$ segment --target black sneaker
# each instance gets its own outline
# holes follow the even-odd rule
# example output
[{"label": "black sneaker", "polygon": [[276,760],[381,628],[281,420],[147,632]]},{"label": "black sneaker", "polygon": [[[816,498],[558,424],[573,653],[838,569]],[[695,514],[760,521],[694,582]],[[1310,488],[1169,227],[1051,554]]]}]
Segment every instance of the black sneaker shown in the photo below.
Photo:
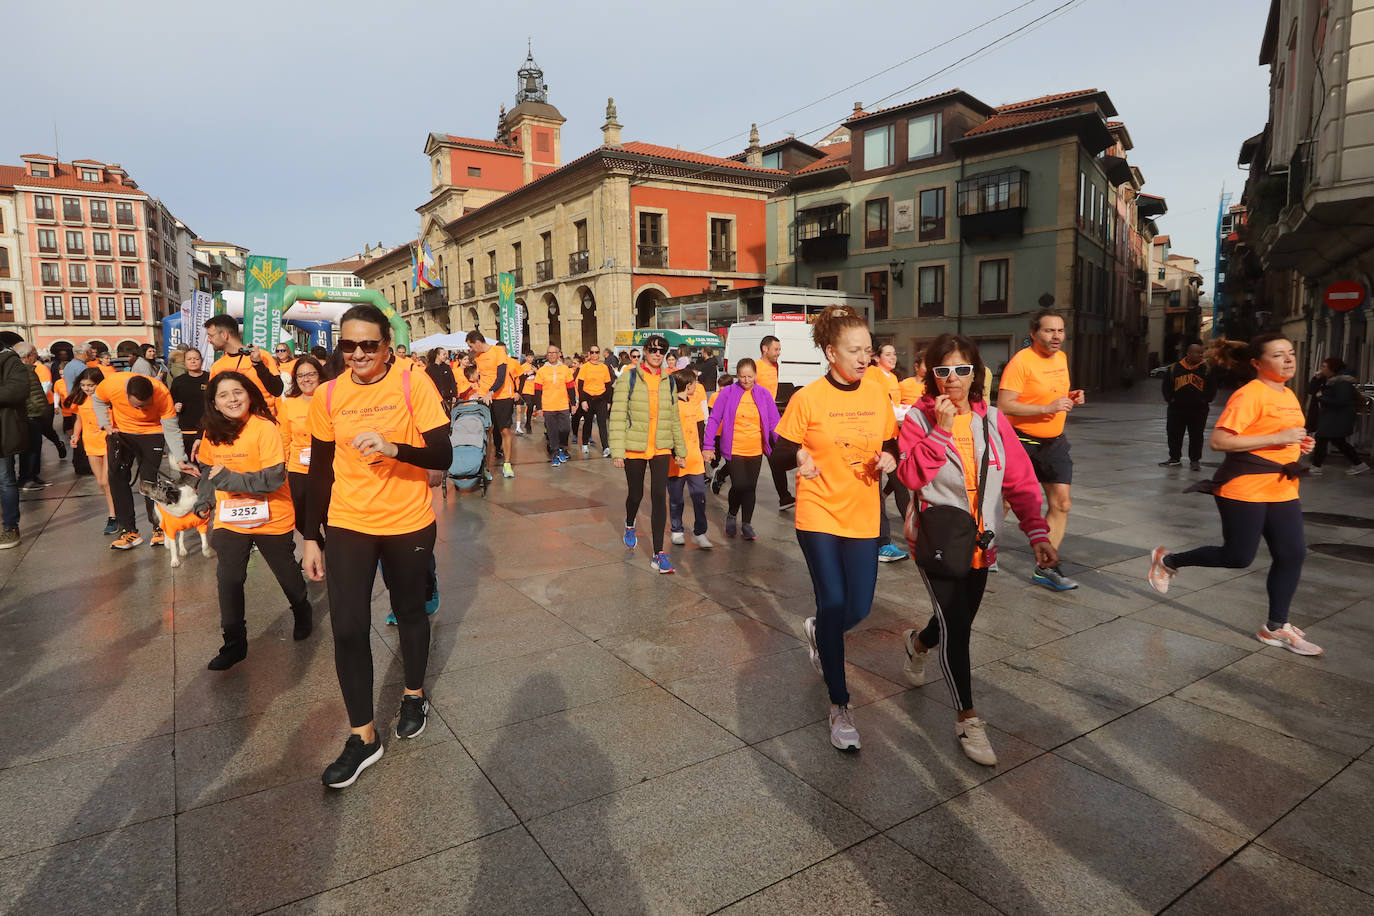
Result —
[{"label": "black sneaker", "polygon": [[418,737],[425,729],[429,707],[428,700],[423,695],[403,695],[395,732],[397,738],[408,739]]},{"label": "black sneaker", "polygon": [[1163,467],[1178,467],[1182,465],[1181,459],[1170,458],[1170,459],[1158,463],[1158,466]]},{"label": "black sneaker", "polygon": [[28,481],[20,484],[20,490],[28,492],[40,491],[52,485],[46,481],[36,477]]},{"label": "black sneaker", "polygon": [[341,789],[352,785],[363,770],[381,758],[384,748],[378,736],[372,744],[366,744],[359,735],[353,734],[348,738],[343,751],[336,761],[326,768],[322,776],[322,781],[328,788]]},{"label": "black sneaker", "polygon": [[796,505],[796,500],[794,496],[789,496],[780,501],[779,510],[781,512],[785,512],[794,510]]},{"label": "black sneaker", "polygon": [[62,460],[66,459],[68,452],[67,445],[59,439],[55,444],[59,455],[59,459]]}]

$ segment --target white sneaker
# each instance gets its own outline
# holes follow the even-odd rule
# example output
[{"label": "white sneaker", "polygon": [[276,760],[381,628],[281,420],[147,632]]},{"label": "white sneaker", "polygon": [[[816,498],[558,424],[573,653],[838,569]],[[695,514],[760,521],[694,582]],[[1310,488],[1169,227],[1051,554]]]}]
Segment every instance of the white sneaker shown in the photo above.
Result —
[{"label": "white sneaker", "polygon": [[1320,477],[1323,475],[1323,468],[1316,466],[1310,466],[1308,469],[1309,476]]},{"label": "white sneaker", "polygon": [[672,544],[681,546],[685,544],[685,532],[671,532],[671,540]]},{"label": "white sneaker", "polygon": [[852,713],[848,706],[836,706],[832,705],[829,718],[832,745],[840,750],[861,749],[860,737],[853,720]]},{"label": "white sneaker", "polygon": [[809,650],[810,660],[813,667],[819,673],[823,675],[823,668],[819,656],[815,635],[816,617],[808,617],[804,623],[804,631]]},{"label": "white sneaker", "polygon": [[917,639],[917,630],[909,629],[904,632],[904,641],[906,660],[903,670],[905,678],[911,686],[920,687],[924,682],[924,671],[929,650],[918,651],[916,647]]},{"label": "white sneaker", "polygon": [[1169,568],[1163,562],[1168,553],[1167,549],[1163,546],[1158,546],[1152,551],[1150,565],[1147,575],[1147,583],[1159,594],[1166,594],[1172,579],[1178,572]]},{"label": "white sneaker", "polygon": [[1325,652],[1322,648],[1306,640],[1305,632],[1288,623],[1276,630],[1269,630],[1265,625],[1257,634],[1257,639],[1266,645],[1284,648],[1296,654],[1304,656],[1320,656]]},{"label": "white sneaker", "polygon": [[695,544],[702,549],[713,549],[714,545],[708,538],[706,534],[702,534],[700,535],[695,535],[693,539]]},{"label": "white sneaker", "polygon": [[1353,466],[1346,471],[1346,476],[1358,476],[1368,472],[1370,470],[1370,466],[1366,462],[1362,462]]},{"label": "white sneaker", "polygon": [[581,446],[581,452],[584,457],[589,457],[589,447],[586,443]]},{"label": "white sneaker", "polygon": [[987,766],[996,766],[997,760],[986,734],[985,724],[977,716],[961,721],[956,721],[956,735],[965,755],[975,762]]},{"label": "white sneaker", "polygon": [[611,450],[608,448],[604,448],[602,454],[602,458],[611,458]]}]

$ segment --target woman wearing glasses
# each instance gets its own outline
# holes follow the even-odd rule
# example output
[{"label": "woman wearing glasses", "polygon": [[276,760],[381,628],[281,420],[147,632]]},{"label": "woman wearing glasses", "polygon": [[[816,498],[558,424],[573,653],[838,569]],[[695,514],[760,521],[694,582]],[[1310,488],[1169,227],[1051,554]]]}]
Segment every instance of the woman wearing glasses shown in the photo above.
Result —
[{"label": "woman wearing glasses", "polygon": [[[427,469],[442,470],[450,465],[449,425],[437,391],[427,375],[404,362],[391,367],[391,327],[381,311],[369,304],[351,307],[342,317],[338,349],[345,359],[345,370],[314,395],[309,414],[311,441],[303,567],[313,581],[328,579],[336,668],[352,732],[340,757],[322,773],[325,785],[339,790],[353,784],[360,772],[380,758],[384,750],[374,722],[373,667],[369,638],[372,587],[379,564],[390,586],[391,609],[398,621],[405,687],[395,731],[397,738],[416,738],[425,728],[429,706],[423,692],[430,636],[425,606],[436,528]],[[322,550],[320,533],[327,504],[328,537]]]},{"label": "woman wearing glasses", "polygon": [[1037,563],[1045,568],[1058,560],[1041,512],[1041,492],[1028,456],[1006,416],[985,402],[984,365],[975,344],[967,338],[944,333],[931,344],[926,353],[926,394],[908,411],[900,437],[901,453],[905,456],[897,471],[900,481],[918,493],[921,507],[951,506],[968,511],[977,524],[982,548],[974,548],[971,567],[963,577],[944,577],[919,568],[935,612],[923,631],[905,630],[906,678],[914,687],[923,684],[926,653],[938,646],[941,666],[957,711],[955,733],[964,754],[976,762],[993,767],[997,760],[982,722],[972,704],[969,647],[972,622],[982,600],[989,569],[996,560],[998,528],[1003,518],[1003,500],[1010,504],[1031,544]]},{"label": "woman wearing glasses", "polygon": [[871,338],[866,320],[850,306],[826,306],[812,325],[813,341],[829,362],[828,374],[794,393],[779,424],[770,457],[774,470],[797,469],[796,534],[813,582],[817,615],[803,622],[813,664],[824,678],[829,693],[831,742],[838,750],[859,749],[861,740],[850,711],[845,672],[844,634],[869,615],[876,585],[879,541],[879,483],[882,473],[891,473],[897,465],[896,421],[889,399],[880,387],[862,379],[871,357]]},{"label": "woman wearing glasses", "polygon": [[582,409],[581,449],[584,457],[588,456],[593,423],[595,419],[599,438],[595,440],[603,449],[602,456],[609,457],[608,418],[614,380],[610,370],[601,360],[601,349],[594,345],[587,351],[587,358],[577,373],[577,400]]},{"label": "woman wearing glasses", "polygon": [[296,512],[296,530],[306,536],[305,513],[308,473],[312,455],[309,419],[309,411],[314,394],[324,379],[324,371],[314,356],[304,355],[293,361],[290,390],[279,403],[278,420],[286,453],[287,473],[290,493]]},{"label": "woman wearing glasses", "polygon": [[668,464],[674,457],[679,467],[685,467],[687,451],[676,403],[676,391],[669,374],[663,368],[669,345],[665,337],[654,335],[644,342],[645,364],[641,367],[635,357],[639,350],[631,351],[631,364],[616,387],[610,414],[610,448],[615,467],[624,469],[627,483],[626,517],[622,543],[631,551],[637,547],[636,518],[643,493],[646,470],[650,476],[651,532],[653,551],[652,568],[663,574],[674,573],[674,568],[663,548],[667,514]]}]

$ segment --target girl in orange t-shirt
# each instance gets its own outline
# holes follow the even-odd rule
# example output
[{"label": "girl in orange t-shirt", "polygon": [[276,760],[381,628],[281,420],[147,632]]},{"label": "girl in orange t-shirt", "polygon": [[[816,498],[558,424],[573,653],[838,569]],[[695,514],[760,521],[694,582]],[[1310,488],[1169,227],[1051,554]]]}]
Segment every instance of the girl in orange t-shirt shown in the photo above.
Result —
[{"label": "girl in orange t-shirt", "polygon": [[814,343],[829,361],[829,373],[794,394],[778,427],[770,458],[777,469],[797,468],[796,530],[815,590],[816,614],[803,624],[813,664],[824,677],[830,697],[831,744],[840,749],[859,749],[860,739],[851,714],[844,667],[844,634],[869,615],[876,585],[879,544],[879,482],[881,475],[897,469],[896,419],[888,396],[876,385],[862,383],[871,353],[871,338],[866,321],[850,306],[828,306],[817,316],[812,329]]},{"label": "girl in orange t-shirt", "polygon": [[689,494],[693,504],[694,520],[693,540],[702,550],[715,547],[707,536],[705,468],[700,436],[701,422],[701,406],[704,402],[704,394],[693,370],[689,368],[674,372],[672,376],[678,391],[677,406],[687,452],[685,465],[670,464],[668,484],[669,517],[672,544],[685,546],[686,538],[684,526],[684,490]]},{"label": "girl in orange t-shirt", "polygon": [[96,389],[105,376],[100,368],[86,368],[77,378],[76,390],[63,399],[63,409],[76,409],[76,419],[69,443],[74,450],[80,444],[85,450],[92,472],[106,499],[108,515],[104,531],[106,535],[117,533],[118,529],[108,473],[106,439],[95,413],[93,399]]},{"label": "girl in orange t-shirt", "polygon": [[1307,640],[1303,632],[1288,622],[1290,604],[1299,584],[1306,549],[1296,467],[1300,455],[1310,453],[1316,442],[1307,432],[1300,403],[1287,384],[1297,370],[1293,343],[1280,333],[1266,333],[1255,338],[1248,348],[1258,377],[1236,391],[1217,420],[1209,446],[1227,454],[1215,479],[1197,487],[1213,493],[1222,522],[1223,544],[1172,554],[1163,546],[1154,548],[1147,580],[1156,591],[1164,594],[1177,570],[1190,566],[1244,569],[1252,564],[1262,535],[1271,554],[1271,568],[1267,578],[1268,618],[1257,634],[1258,641],[1306,656],[1322,655],[1323,649]]},{"label": "girl in orange t-shirt", "polygon": [[304,579],[294,557],[294,510],[287,480],[286,457],[278,425],[259,387],[244,374],[230,370],[213,377],[207,386],[204,434],[197,456],[200,476],[198,511],[214,511],[213,545],[217,554],[217,585],[224,644],[208,666],[209,670],[226,670],[247,656],[244,585],[251,549],[256,546],[287,597],[294,620],[293,639],[303,640],[312,632],[312,610]]},{"label": "girl in orange t-shirt", "polygon": [[309,413],[313,395],[322,383],[325,373],[323,367],[313,356],[306,354],[296,359],[292,365],[290,389],[278,403],[278,419],[286,455],[288,482],[296,517],[294,528],[304,536],[305,532],[304,522],[308,472],[311,459]]}]

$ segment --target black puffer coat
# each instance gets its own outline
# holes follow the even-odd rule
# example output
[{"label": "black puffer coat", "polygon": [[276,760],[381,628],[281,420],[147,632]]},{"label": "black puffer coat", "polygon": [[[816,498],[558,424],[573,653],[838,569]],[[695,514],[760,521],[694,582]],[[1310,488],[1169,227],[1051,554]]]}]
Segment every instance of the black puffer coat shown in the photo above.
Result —
[{"label": "black puffer coat", "polygon": [[27,405],[30,393],[30,379],[33,373],[11,348],[0,349],[0,458],[7,458],[26,451],[29,446],[29,438],[27,418]]}]

